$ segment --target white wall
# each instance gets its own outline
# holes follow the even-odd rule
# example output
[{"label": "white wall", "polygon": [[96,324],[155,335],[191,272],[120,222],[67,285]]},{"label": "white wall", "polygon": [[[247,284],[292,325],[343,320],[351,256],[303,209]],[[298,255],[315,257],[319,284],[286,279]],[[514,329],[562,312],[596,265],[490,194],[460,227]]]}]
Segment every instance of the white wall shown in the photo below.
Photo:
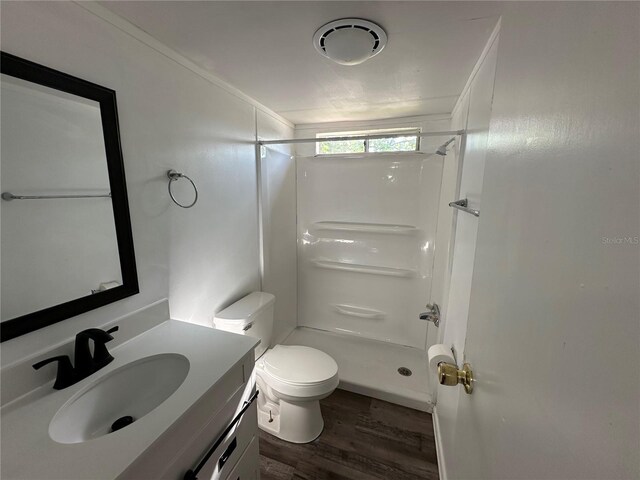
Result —
[{"label": "white wall", "polygon": [[[214,310],[259,287],[256,169],[253,143],[256,135],[256,103],[213,78],[133,27],[105,13],[96,5],[83,6],[65,2],[2,2],[2,50],[113,89],[117,92],[120,127],[140,288],[140,294],[2,344],[2,366],[7,365],[68,338],[83,328],[104,324],[115,318],[171,295],[172,315],[181,319],[209,325]],[[166,171],[174,167],[191,176],[199,187],[201,198],[196,207],[186,211],[174,205],[167,194]],[[99,12],[112,23],[98,17],[86,8]]]},{"label": "white wall", "polygon": [[[293,145],[271,145],[262,149],[260,156],[261,179],[263,264],[264,272],[262,289],[276,296],[272,344],[280,343],[297,326],[297,260],[296,249],[297,241],[296,218],[296,168]],[[278,139],[294,137],[294,129],[263,112],[258,112],[257,121],[258,139]]]},{"label": "white wall", "polygon": [[[472,364],[477,381],[473,395],[466,395],[456,388],[459,400],[455,431],[447,452],[447,478],[503,478],[640,478],[640,381],[636,370],[640,356],[640,256],[639,235],[640,175],[640,91],[640,4],[613,2],[591,3],[515,2],[505,5],[498,51],[494,98],[487,153],[464,357]],[[439,394],[437,412],[443,400]]]},{"label": "white wall", "polygon": [[[171,235],[170,281],[169,298],[172,318],[211,327],[214,314],[248,293],[259,289],[257,197],[255,157],[255,120],[253,107],[229,95],[212,95],[207,84],[203,81],[201,91],[195,90],[178,101],[183,109],[182,115],[175,115],[178,128],[165,138],[165,163],[160,167],[162,171],[172,167],[187,174],[195,182],[199,192],[198,203],[187,210],[170,203]],[[191,185],[183,181],[181,187],[187,191]],[[188,192],[182,192],[185,199]]]}]

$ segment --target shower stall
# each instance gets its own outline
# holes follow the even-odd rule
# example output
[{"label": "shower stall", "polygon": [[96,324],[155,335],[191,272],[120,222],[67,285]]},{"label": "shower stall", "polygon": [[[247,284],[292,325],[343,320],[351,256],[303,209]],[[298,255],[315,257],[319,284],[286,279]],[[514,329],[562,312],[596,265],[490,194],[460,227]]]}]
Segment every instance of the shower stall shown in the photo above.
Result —
[{"label": "shower stall", "polygon": [[[440,195],[444,161],[453,161],[454,149],[447,151],[453,131],[438,134],[428,134],[439,143],[424,142],[422,151],[347,155],[313,155],[296,157],[297,181],[297,290],[298,304],[297,327],[283,343],[311,346],[329,353],[338,363],[342,388],[422,410],[430,410],[431,404],[426,349],[438,339],[429,337],[429,323],[419,317],[431,301]],[[437,336],[436,329],[431,326],[431,337]]]}]

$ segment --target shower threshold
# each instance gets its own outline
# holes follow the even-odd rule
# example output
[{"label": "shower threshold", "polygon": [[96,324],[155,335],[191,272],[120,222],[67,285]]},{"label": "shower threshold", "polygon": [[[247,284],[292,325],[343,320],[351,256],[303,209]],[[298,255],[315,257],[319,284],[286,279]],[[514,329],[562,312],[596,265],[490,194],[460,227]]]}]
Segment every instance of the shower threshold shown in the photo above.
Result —
[{"label": "shower threshold", "polygon": [[[426,351],[420,349],[344,334],[336,333],[304,327],[298,327],[285,339],[284,344],[309,346],[323,351],[332,356],[338,364],[340,381],[339,388],[422,411],[431,412],[433,407],[432,398],[429,392],[429,376]],[[410,370],[408,376],[406,369]]]}]

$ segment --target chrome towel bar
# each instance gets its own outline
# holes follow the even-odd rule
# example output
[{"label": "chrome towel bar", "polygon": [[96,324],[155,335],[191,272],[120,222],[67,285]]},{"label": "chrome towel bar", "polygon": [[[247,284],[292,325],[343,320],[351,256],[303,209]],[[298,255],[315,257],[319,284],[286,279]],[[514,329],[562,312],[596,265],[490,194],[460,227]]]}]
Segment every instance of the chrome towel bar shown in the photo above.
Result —
[{"label": "chrome towel bar", "polygon": [[6,201],[18,200],[43,199],[66,199],[89,198],[110,198],[112,193],[102,194],[90,194],[68,195],[15,195],[10,192],[4,192],[1,194],[1,198]]},{"label": "chrome towel bar", "polygon": [[469,199],[465,198],[454,202],[449,202],[449,206],[473,215],[476,217],[480,217],[480,211],[475,209],[469,208],[468,205],[468,200]]}]

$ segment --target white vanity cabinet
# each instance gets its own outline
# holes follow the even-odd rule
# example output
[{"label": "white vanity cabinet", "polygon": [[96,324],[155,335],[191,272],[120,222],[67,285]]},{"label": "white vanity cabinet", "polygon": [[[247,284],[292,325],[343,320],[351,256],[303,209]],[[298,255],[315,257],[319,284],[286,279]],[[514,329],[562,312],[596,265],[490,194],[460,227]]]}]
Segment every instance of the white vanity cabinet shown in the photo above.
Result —
[{"label": "white vanity cabinet", "polygon": [[[195,469],[204,457],[209,458],[196,475],[199,480],[246,480],[258,477],[257,430],[257,410],[255,400],[242,409],[255,395],[254,356],[257,339],[173,320],[167,320],[112,349],[113,361],[93,375],[65,389],[54,390],[50,381],[0,407],[2,443],[0,454],[1,478],[20,480],[42,479],[55,480],[183,480],[188,470]],[[134,423],[112,432],[112,423],[124,415],[133,416]],[[165,384],[180,374],[185,374],[181,383],[166,397]],[[157,360],[180,358],[181,371],[176,370],[174,363]],[[32,374],[31,363],[20,370]],[[122,330],[127,329],[128,323],[119,321]],[[19,382],[21,377],[16,374],[12,379]]]},{"label": "white vanity cabinet", "polygon": [[[251,400],[255,392],[255,383],[253,373],[254,355],[252,350],[214,385],[170,428],[118,477],[119,480],[134,480],[153,479],[182,480],[189,469],[194,470],[199,463],[238,415],[246,402]],[[257,402],[253,401],[232,429],[223,439],[197,474],[198,480],[250,480],[259,478]]]}]

